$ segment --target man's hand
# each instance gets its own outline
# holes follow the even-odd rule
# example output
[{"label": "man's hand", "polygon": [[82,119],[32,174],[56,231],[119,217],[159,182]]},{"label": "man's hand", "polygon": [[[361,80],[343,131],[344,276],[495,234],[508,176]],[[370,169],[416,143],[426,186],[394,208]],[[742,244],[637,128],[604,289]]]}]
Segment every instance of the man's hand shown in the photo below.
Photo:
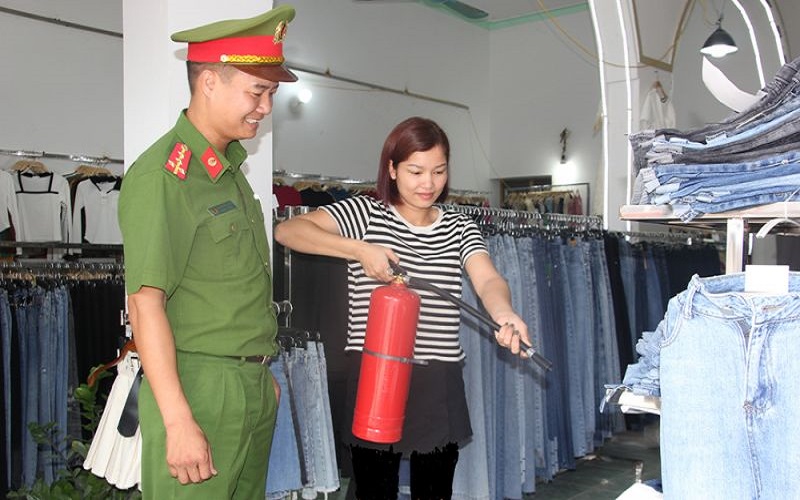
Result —
[{"label": "man's hand", "polygon": [[182,484],[197,483],[207,480],[218,473],[214,467],[210,447],[203,432],[193,420],[190,424],[175,425],[167,429],[166,436],[167,462],[171,475]]}]

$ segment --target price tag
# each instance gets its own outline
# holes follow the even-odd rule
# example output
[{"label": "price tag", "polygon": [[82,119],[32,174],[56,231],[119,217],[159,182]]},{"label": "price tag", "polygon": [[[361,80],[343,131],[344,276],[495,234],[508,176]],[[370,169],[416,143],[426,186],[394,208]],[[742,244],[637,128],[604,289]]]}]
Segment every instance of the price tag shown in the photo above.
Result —
[{"label": "price tag", "polygon": [[747,265],[745,271],[745,292],[750,293],[784,294],[788,293],[789,285],[789,266],[785,265]]}]

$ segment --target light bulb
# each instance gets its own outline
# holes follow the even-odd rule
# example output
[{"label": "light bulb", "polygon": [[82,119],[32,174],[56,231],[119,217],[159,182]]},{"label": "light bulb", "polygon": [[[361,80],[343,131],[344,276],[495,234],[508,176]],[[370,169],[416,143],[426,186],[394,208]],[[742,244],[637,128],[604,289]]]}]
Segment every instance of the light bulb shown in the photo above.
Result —
[{"label": "light bulb", "polygon": [[313,95],[310,89],[306,88],[301,88],[297,94],[297,98],[299,102],[305,104],[311,101]]}]

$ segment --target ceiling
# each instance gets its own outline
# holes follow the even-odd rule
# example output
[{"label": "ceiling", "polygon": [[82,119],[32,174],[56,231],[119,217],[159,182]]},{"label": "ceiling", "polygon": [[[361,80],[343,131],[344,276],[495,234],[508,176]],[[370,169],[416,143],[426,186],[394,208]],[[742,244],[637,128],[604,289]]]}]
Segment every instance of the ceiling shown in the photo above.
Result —
[{"label": "ceiling", "polygon": [[548,11],[557,11],[561,9],[587,4],[586,0],[461,0],[462,2],[485,11],[489,13],[489,17],[485,20],[491,22],[509,20],[518,18],[533,17],[544,14]]},{"label": "ceiling", "polygon": [[[372,0],[373,3],[387,2],[415,2],[427,7],[441,10],[454,15],[466,21],[488,28],[499,27],[541,20],[545,19],[547,14],[556,17],[560,15],[568,14],[587,9],[587,0]],[[487,12],[490,16],[478,20],[470,19],[459,15],[447,7],[448,2],[458,2]]]}]

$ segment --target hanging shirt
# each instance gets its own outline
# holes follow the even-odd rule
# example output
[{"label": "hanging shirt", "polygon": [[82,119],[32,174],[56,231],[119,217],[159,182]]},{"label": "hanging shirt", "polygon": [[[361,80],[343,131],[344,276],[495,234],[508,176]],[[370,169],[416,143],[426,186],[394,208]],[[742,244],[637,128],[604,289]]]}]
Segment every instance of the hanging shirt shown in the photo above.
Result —
[{"label": "hanging shirt", "polygon": [[69,242],[71,205],[69,184],[63,176],[51,173],[37,174],[17,172],[14,176],[15,189],[20,218],[20,222],[16,237],[17,241],[30,242]]},{"label": "hanging shirt", "polygon": [[122,238],[118,222],[117,213],[121,182],[121,178],[110,180],[94,177],[90,177],[77,183],[74,203],[70,239],[71,243],[114,244],[122,244]]},{"label": "hanging shirt", "polygon": [[0,171],[0,232],[7,230],[13,225],[18,231],[19,225],[19,215],[15,191],[15,186],[13,176],[9,173],[5,171]]},{"label": "hanging shirt", "polygon": [[671,98],[668,97],[662,102],[661,96],[655,88],[651,88],[646,95],[642,107],[640,115],[640,124],[641,130],[652,129],[675,128],[676,124],[675,113]]}]

